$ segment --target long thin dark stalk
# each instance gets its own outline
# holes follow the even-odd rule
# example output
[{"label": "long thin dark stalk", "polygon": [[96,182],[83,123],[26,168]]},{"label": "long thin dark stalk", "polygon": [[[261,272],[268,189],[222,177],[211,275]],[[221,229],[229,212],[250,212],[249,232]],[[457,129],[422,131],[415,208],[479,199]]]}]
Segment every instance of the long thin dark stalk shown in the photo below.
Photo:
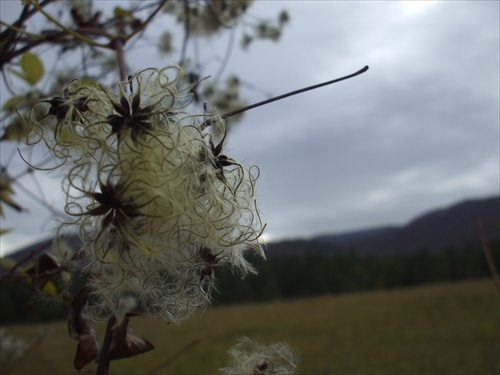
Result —
[{"label": "long thin dark stalk", "polygon": [[142,31],[146,28],[153,19],[161,10],[164,7],[168,0],[161,0],[156,8],[145,21],[141,23],[139,27],[135,28],[135,30],[130,34],[126,36],[126,40],[128,41],[129,40]]},{"label": "long thin dark stalk", "polygon": [[492,275],[493,280],[498,291],[500,292],[500,276],[496,267],[490,248],[486,239],[486,234],[485,236],[484,227],[481,218],[478,218],[478,224],[482,246],[486,259]]},{"label": "long thin dark stalk", "polygon": [[190,37],[190,13],[187,0],[184,0],[184,10],[186,17],[186,19],[184,27],[184,35],[182,45],[180,58],[179,65],[183,66],[185,63],[185,58],[187,50],[187,47],[188,41]]},{"label": "long thin dark stalk", "polygon": [[119,38],[118,37],[115,41],[114,46],[117,58],[119,70],[119,76],[121,82],[125,81],[126,77],[126,67],[124,49],[124,40]]},{"label": "long thin dark stalk", "polygon": [[[0,43],[2,47],[0,55],[0,67],[6,62],[11,61],[12,56],[11,58],[10,54],[14,48],[17,42],[16,40],[19,36],[17,32],[10,28],[6,28],[0,35]],[[18,20],[11,25],[17,28],[23,28],[25,23],[27,22],[29,18],[39,11],[35,8],[28,6],[30,5],[25,5],[21,14]],[[46,0],[41,2],[40,2],[39,6],[42,8],[46,7],[49,3],[56,1],[54,0]]]},{"label": "long thin dark stalk", "polygon": [[102,347],[100,351],[96,373],[96,375],[109,375],[110,360],[111,362],[110,355],[110,350],[113,336],[114,332],[114,327],[116,323],[116,319],[113,315],[108,321],[107,325],[104,339]]},{"label": "long thin dark stalk", "polygon": [[248,110],[276,101],[295,95],[329,85],[345,80],[352,78],[365,72],[369,69],[369,66],[366,66],[356,72],[346,76],[329,81],[314,85],[304,88],[293,91],[256,103],[250,105],[230,112],[226,113],[221,117],[224,119],[230,117]]},{"label": "long thin dark stalk", "polygon": [[42,198],[38,197],[36,194],[32,193],[30,189],[27,188],[22,184],[18,181],[14,181],[15,185],[22,190],[34,200],[39,204],[46,208],[47,209],[55,216],[63,218],[67,218],[67,216],[65,212],[57,209],[48,202],[42,194]]},{"label": "long thin dark stalk", "polygon": [[163,370],[182,355],[183,354],[187,352],[193,347],[198,344],[200,340],[197,338],[195,338],[175,352],[169,356],[163,361],[156,366],[147,373],[147,375],[152,375],[160,373]]}]

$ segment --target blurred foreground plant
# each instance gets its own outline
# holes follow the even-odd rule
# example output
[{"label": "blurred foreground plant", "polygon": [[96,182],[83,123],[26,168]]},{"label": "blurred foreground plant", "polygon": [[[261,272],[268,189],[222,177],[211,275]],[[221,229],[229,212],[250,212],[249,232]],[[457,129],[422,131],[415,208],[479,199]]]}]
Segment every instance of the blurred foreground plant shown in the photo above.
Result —
[{"label": "blurred foreground plant", "polygon": [[[202,77],[190,70],[185,47],[190,35],[210,35],[234,23],[245,13],[250,1],[167,2],[163,1],[135,5],[128,9],[116,7],[112,18],[106,21],[87,2],[71,6],[72,25],[65,24],[45,9],[52,1],[24,1],[23,13],[15,24],[1,23],[7,28],[1,34],[2,68],[20,57],[20,70],[13,73],[33,86],[43,78],[44,70],[39,58],[30,51],[40,44],[53,43],[72,49],[84,45],[93,50],[114,50],[120,79],[115,89],[103,80],[80,72],[63,84],[61,91],[48,95],[33,89],[22,98],[15,95],[5,108],[14,119],[5,129],[2,140],[22,139],[31,150],[40,146],[54,164],[50,167],[19,154],[32,170],[58,170],[61,174],[67,219],[61,220],[50,252],[41,254],[32,267],[25,271],[37,292],[68,306],[68,328],[70,336],[79,342],[73,366],[79,371],[90,362],[98,362],[97,374],[108,374],[111,361],[144,353],[155,348],[148,340],[136,336],[129,327],[130,318],[141,316],[177,323],[206,308],[215,287],[215,271],[226,266],[243,277],[256,271],[245,257],[249,252],[265,257],[259,240],[264,228],[254,196],[254,188],[259,172],[258,167],[246,167],[223,153],[229,120],[249,109],[355,76],[366,71],[368,66],[348,76],[285,94],[244,108],[238,98],[238,79],[229,79],[227,96],[211,84],[204,91],[203,110],[199,110]],[[144,31],[161,10],[177,16],[185,31],[179,66],[145,69],[126,78],[125,44]],[[294,356],[286,345],[261,346],[245,339],[230,352],[234,362],[223,373],[294,373]],[[245,47],[255,38],[276,40],[289,17],[282,13],[277,26],[267,23],[254,26],[255,36],[244,35]],[[37,34],[26,31],[23,24],[38,12],[60,30]],[[14,206],[9,175],[2,170],[2,201]],[[104,339],[100,344],[91,325],[92,319],[108,321]],[[79,233],[81,245],[76,249],[64,240],[65,234]],[[145,21],[136,17],[136,13],[153,7]],[[162,36],[165,51],[170,50],[168,37]]]},{"label": "blurred foreground plant", "polygon": [[290,347],[284,343],[277,343],[267,346],[253,341],[246,337],[244,337],[232,348],[228,352],[230,358],[228,367],[219,369],[223,375],[248,374],[260,375],[269,374],[283,375],[295,373],[298,360]]},{"label": "blurred foreground plant", "polygon": [[20,359],[25,355],[27,348],[26,343],[21,339],[10,334],[3,328],[0,331],[0,369],[1,373],[7,373],[10,368]]}]

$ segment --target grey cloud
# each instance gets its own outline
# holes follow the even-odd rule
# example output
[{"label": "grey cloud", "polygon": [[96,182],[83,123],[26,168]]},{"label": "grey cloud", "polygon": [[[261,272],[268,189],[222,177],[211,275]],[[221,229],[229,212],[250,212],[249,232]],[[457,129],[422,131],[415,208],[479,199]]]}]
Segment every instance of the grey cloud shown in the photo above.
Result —
[{"label": "grey cloud", "polygon": [[[227,154],[246,165],[257,164],[262,172],[257,187],[257,195],[271,238],[309,236],[316,233],[402,222],[423,211],[466,198],[499,194],[499,32],[499,2],[429,2],[427,7],[416,10],[417,2],[257,2],[252,12],[268,17],[276,14],[283,8],[288,9],[291,19],[279,43],[256,42],[247,53],[234,49],[225,73],[237,73],[244,83],[275,95],[351,73],[368,64],[371,69],[362,76],[247,112],[243,122],[235,126],[229,137]],[[214,47],[226,48],[227,37],[200,46],[200,55],[211,61],[224,54]],[[249,103],[265,99],[261,91],[246,87],[243,94]],[[207,64],[204,73],[211,75],[214,64]]]}]

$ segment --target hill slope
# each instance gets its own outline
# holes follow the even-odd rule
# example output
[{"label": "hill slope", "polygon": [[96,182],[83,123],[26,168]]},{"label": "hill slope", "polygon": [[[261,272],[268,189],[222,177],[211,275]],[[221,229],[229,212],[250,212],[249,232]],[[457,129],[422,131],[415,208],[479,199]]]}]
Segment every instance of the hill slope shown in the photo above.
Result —
[{"label": "hill slope", "polygon": [[357,253],[363,255],[373,254],[384,255],[404,252],[413,253],[422,250],[431,251],[437,251],[453,247],[461,248],[468,245],[480,248],[481,242],[478,224],[478,218],[482,221],[486,238],[489,242],[500,239],[500,197],[492,197],[492,198],[469,200],[458,203],[446,208],[434,210],[416,217],[407,224],[402,226],[371,228],[365,230],[338,234],[317,236],[310,240],[278,242],[269,244],[269,255],[298,255],[313,250],[321,252],[353,250]]}]

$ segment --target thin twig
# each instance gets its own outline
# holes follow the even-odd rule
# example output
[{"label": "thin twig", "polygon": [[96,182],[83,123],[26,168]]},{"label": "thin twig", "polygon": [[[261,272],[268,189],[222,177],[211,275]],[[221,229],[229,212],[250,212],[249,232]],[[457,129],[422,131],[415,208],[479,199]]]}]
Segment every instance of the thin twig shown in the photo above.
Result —
[{"label": "thin twig", "polygon": [[229,38],[224,57],[223,58],[220,66],[214,78],[215,82],[218,82],[227,66],[231,56],[233,50],[235,38],[235,30],[234,28],[230,30]]},{"label": "thin twig", "polygon": [[167,2],[169,0],[161,0],[160,4],[159,5],[151,15],[138,27],[130,34],[125,37],[125,40],[129,40],[144,29],[153,19],[164,6]]},{"label": "thin twig", "polygon": [[119,71],[119,75],[120,81],[125,81],[126,77],[126,67],[124,49],[124,39],[118,38],[116,38],[115,41],[114,46],[117,56]]},{"label": "thin twig", "polygon": [[10,29],[19,34],[22,34],[30,37],[36,39],[46,39],[41,35],[29,32],[24,29],[10,24],[1,20],[0,21],[0,25]]},{"label": "thin twig", "polygon": [[477,218],[478,224],[482,246],[489,267],[495,284],[500,293],[500,277],[493,258],[491,252],[489,245],[486,239],[486,236],[484,230],[484,226],[481,218],[479,217]]},{"label": "thin twig", "polygon": [[[31,50],[40,45],[46,43],[55,43],[67,37],[69,33],[66,31],[60,31],[40,35],[41,37],[30,42],[16,50],[2,55],[0,57],[0,66],[11,61],[18,56],[19,56],[26,52]],[[92,36],[103,37],[111,40],[114,36],[99,28],[85,27],[73,29],[67,29],[72,31],[73,34],[83,35],[84,34]],[[99,44],[99,46],[107,49],[111,48],[109,44]],[[95,43],[91,44],[95,46]]]},{"label": "thin twig", "polygon": [[169,356],[163,361],[156,366],[147,373],[146,375],[153,375],[158,373],[177,359],[183,354],[199,343],[199,338],[195,338],[187,344]]},{"label": "thin twig", "polygon": [[186,19],[185,18],[184,31],[183,41],[182,43],[180,59],[179,64],[181,66],[183,66],[185,62],[185,58],[187,50],[187,46],[190,35],[190,14],[187,0],[184,0],[184,11]]},{"label": "thin twig", "polygon": [[[63,218],[67,218],[67,216],[65,212],[58,209],[54,207],[47,201],[43,193],[42,194],[42,198],[38,197],[37,195],[33,193],[27,188],[17,180],[14,180],[13,183],[27,194],[34,200],[47,209],[55,216],[57,216]],[[38,182],[37,181],[36,186],[37,184],[40,190],[40,186]]]},{"label": "thin twig", "polygon": [[[7,76],[5,73],[5,69],[1,68],[0,69],[1,73],[3,77],[3,81],[5,84],[5,86],[4,86],[7,90],[12,96],[15,96],[16,94],[11,86],[11,85]],[[6,119],[6,117],[4,114],[3,119]]]},{"label": "thin twig", "polygon": [[[30,9],[29,5],[25,5],[21,14],[18,20],[11,25],[16,27],[21,28],[27,20],[39,11],[35,8]],[[11,46],[11,38],[15,37],[16,33],[11,29],[9,28],[0,33],[0,42],[6,47],[1,51],[4,52]],[[38,5],[43,8],[56,0],[45,0]]]},{"label": "thin twig", "polygon": [[329,81],[304,88],[300,89],[281,95],[247,106],[224,114],[223,113],[222,118],[224,119],[254,108],[276,101],[295,95],[308,91],[312,90],[335,83],[351,78],[366,72],[370,67],[366,66],[356,72],[346,76]]},{"label": "thin twig", "polygon": [[108,321],[107,325],[104,339],[102,347],[99,354],[98,366],[96,371],[96,375],[108,375],[109,371],[110,363],[111,359],[110,358],[110,351],[112,340],[114,333],[114,328],[116,321],[116,319],[113,315]]},{"label": "thin twig", "polygon": [[74,30],[67,27],[60,22],[49,13],[47,12],[34,2],[33,5],[49,20],[55,24],[64,31],[72,36],[76,39],[93,46],[107,48],[109,48],[109,45],[99,43],[93,40],[88,38]]}]

